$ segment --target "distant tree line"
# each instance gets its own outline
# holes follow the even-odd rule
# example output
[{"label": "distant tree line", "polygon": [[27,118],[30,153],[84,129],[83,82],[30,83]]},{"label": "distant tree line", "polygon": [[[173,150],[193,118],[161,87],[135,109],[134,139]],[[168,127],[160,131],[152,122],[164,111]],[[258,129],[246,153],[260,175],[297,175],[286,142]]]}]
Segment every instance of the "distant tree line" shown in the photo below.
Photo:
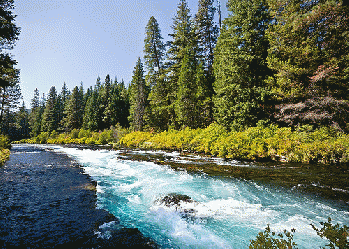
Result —
[{"label": "distant tree line", "polygon": [[[30,133],[32,137],[43,131],[69,131],[73,129],[83,128],[93,130],[102,130],[118,124],[136,130],[160,130],[191,128],[203,128],[216,121],[229,130],[240,130],[259,124],[277,123],[282,126],[294,126],[306,124],[317,126],[332,126],[348,132],[347,122],[349,113],[348,95],[349,55],[349,36],[348,7],[343,1],[327,0],[312,1],[300,0],[229,0],[227,4],[229,16],[224,19],[220,30],[214,20],[217,11],[213,0],[199,0],[197,13],[192,17],[186,0],[180,0],[173,22],[170,42],[164,42],[156,19],[151,17],[146,27],[146,35],[144,41],[144,59],[138,58],[134,69],[131,83],[126,87],[123,81],[111,80],[108,74],[102,83],[99,77],[95,85],[84,91],[82,84],[69,91],[65,84],[59,94],[54,86],[50,90],[48,96],[40,98],[39,91],[35,90],[30,113],[25,114],[25,108],[19,109],[27,123],[23,126],[23,137]],[[1,131],[5,132],[4,124]]]}]

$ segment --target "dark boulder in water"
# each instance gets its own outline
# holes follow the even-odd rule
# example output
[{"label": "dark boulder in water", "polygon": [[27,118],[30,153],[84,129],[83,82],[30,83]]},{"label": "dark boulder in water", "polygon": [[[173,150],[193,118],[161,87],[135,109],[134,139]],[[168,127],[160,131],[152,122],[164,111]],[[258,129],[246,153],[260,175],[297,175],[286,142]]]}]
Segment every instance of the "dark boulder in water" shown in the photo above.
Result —
[{"label": "dark boulder in water", "polygon": [[179,206],[180,204],[180,202],[184,202],[191,203],[194,201],[187,195],[180,194],[174,193],[172,193],[167,195],[160,200],[160,203],[163,204],[168,207],[173,206]]},{"label": "dark boulder in water", "polygon": [[187,195],[174,193],[171,193],[160,199],[159,203],[162,204],[163,204],[168,207],[172,207],[174,206],[177,212],[179,212],[183,218],[191,218],[195,215],[196,211],[194,209],[190,208],[184,208],[181,206],[181,202],[184,203],[193,203],[195,202],[192,198]]}]

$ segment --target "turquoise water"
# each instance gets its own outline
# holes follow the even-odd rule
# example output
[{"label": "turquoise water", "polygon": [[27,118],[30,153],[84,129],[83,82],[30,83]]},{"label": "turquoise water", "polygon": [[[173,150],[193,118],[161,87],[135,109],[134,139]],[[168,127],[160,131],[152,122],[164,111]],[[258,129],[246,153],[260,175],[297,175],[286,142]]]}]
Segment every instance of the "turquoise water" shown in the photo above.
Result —
[{"label": "turquoise water", "polygon": [[[164,248],[247,248],[252,239],[269,224],[273,231],[280,232],[286,229],[296,228],[294,239],[299,248],[318,248],[325,245],[326,241],[318,237],[309,224],[319,225],[319,221],[326,221],[328,217],[332,217],[334,223],[349,224],[349,211],[345,206],[341,206],[337,203],[288,190],[279,189],[251,181],[213,177],[202,174],[189,174],[184,171],[175,171],[169,167],[163,166],[150,162],[141,162],[124,159],[118,151],[96,150],[83,150],[54,146],[55,150],[69,155],[82,164],[84,169],[97,183],[98,206],[109,211],[119,218],[124,226],[137,228],[146,236],[150,237]],[[158,200],[171,193],[185,194],[189,196],[195,201],[191,203],[182,203],[181,208],[167,207]],[[170,157],[183,161],[177,153],[170,153]],[[194,211],[188,215],[183,215],[182,209],[190,209]],[[112,222],[104,226],[113,226]]]}]

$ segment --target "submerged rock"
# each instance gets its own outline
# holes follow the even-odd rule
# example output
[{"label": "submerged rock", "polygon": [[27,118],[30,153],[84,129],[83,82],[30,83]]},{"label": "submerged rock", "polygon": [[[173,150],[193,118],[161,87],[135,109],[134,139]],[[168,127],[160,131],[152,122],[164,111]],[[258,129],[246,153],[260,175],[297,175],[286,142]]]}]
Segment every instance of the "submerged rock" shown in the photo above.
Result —
[{"label": "submerged rock", "polygon": [[180,194],[174,193],[172,193],[167,195],[160,200],[160,203],[163,204],[168,207],[173,206],[179,206],[180,204],[180,202],[192,203],[194,201],[187,195]]},{"label": "submerged rock", "polygon": [[185,204],[192,203],[196,203],[192,198],[187,195],[174,193],[171,193],[160,199],[159,203],[164,205],[167,207],[172,208],[170,207],[175,207],[175,210],[180,213],[183,218],[191,218],[195,216],[196,210],[192,209],[194,208],[189,208],[185,207]]}]

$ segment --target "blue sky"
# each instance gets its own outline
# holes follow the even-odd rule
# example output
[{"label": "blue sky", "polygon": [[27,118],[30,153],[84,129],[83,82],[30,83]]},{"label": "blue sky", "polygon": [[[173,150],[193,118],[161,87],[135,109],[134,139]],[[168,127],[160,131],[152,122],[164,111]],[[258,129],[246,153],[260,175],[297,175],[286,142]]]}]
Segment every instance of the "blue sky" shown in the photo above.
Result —
[{"label": "blue sky", "polygon": [[[90,86],[94,85],[98,76],[104,81],[106,75],[110,74],[111,78],[124,79],[126,84],[130,82],[132,77],[132,72],[138,57],[143,57],[143,50],[145,34],[145,27],[150,17],[154,16],[158,21],[164,41],[168,40],[168,34],[172,32],[171,27],[180,0],[47,0],[15,0],[16,23],[22,29],[18,41],[11,53],[18,62],[17,68],[21,70],[20,82],[23,98],[27,107],[30,107],[30,101],[36,88],[42,93],[47,94],[50,87],[54,85],[59,93],[65,81],[69,89],[71,89],[83,82],[85,90]],[[193,17],[197,10],[198,0],[187,0]],[[221,0],[223,17],[227,17],[226,4],[227,0]]]}]

